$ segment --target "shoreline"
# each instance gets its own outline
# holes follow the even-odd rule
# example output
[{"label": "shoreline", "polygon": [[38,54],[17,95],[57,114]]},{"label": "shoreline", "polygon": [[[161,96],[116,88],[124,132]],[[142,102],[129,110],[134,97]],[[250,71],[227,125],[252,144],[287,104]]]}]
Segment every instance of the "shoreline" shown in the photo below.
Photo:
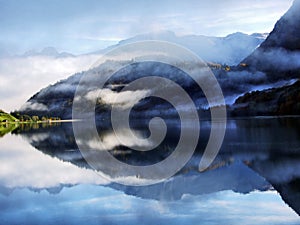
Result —
[{"label": "shoreline", "polygon": [[[0,122],[0,125],[10,124],[14,125],[21,124],[43,124],[62,123],[81,122],[85,120],[79,119],[65,119],[63,120],[56,120],[38,121],[14,121]],[[256,119],[271,119],[290,118],[300,118],[300,115],[280,115],[278,116],[249,116],[233,117],[227,116],[226,120],[228,121],[233,120],[237,120]],[[200,118],[200,121],[210,121],[210,119],[204,118]],[[139,119],[141,118],[137,119],[135,120],[141,120]]]},{"label": "shoreline", "polygon": [[40,121],[14,121],[0,122],[0,124],[43,124],[60,123],[76,122],[80,122],[82,120],[74,119],[69,119],[65,120],[56,120]]}]

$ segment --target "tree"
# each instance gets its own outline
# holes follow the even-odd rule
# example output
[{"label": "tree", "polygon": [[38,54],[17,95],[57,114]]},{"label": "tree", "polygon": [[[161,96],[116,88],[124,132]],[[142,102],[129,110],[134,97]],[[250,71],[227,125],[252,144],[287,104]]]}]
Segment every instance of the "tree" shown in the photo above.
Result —
[{"label": "tree", "polygon": [[32,116],[32,120],[35,122],[39,121],[39,117],[37,116]]}]

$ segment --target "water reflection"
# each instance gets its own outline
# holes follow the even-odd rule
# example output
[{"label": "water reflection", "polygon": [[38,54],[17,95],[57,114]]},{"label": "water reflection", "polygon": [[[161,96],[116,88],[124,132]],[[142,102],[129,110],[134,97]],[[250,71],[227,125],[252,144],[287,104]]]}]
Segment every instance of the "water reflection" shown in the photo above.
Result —
[{"label": "water reflection", "polygon": [[16,124],[4,123],[0,123],[0,138],[7,134],[8,133],[9,133],[18,128],[18,125]]},{"label": "water reflection", "polygon": [[81,185],[62,190],[59,195],[52,195],[45,192],[37,193],[23,189],[16,190],[8,197],[0,196],[0,201],[2,205],[0,213],[1,217],[1,222],[8,224],[100,224],[108,225],[111,224],[123,224],[127,225],[138,224],[176,224],[180,225],[201,224],[210,224],[253,225],[251,224],[294,225],[299,224],[299,218],[287,207],[283,205],[279,195],[272,191],[262,192],[256,191],[246,195],[242,195],[231,191],[226,191],[210,194],[194,196],[186,194],[181,200],[169,202],[143,199],[133,197],[107,187],[97,187],[89,185]]},{"label": "water reflection", "polygon": [[[36,190],[40,189],[55,188],[59,190],[63,185],[75,185],[81,183],[106,184],[108,182],[90,170],[80,168],[69,162],[63,163],[60,159],[46,155],[30,146],[27,141],[17,136],[9,134],[0,140],[0,186],[2,186],[0,191],[4,193],[9,193],[16,188],[27,187]],[[49,136],[45,133],[34,135],[33,141],[37,142],[46,141]]]},{"label": "water reflection", "polygon": [[[0,192],[11,197],[0,197],[1,206],[10,207],[8,201],[12,199],[16,202],[29,200],[45,202],[46,206],[36,205],[46,212],[53,206],[53,201],[61,202],[60,209],[70,210],[67,205],[74,201],[85,206],[74,210],[88,210],[84,207],[96,207],[90,214],[97,213],[102,221],[111,220],[118,224],[118,219],[109,216],[117,216],[128,224],[138,223],[141,218],[143,210],[148,210],[147,215],[143,214],[146,222],[171,221],[171,218],[178,217],[178,224],[189,224],[204,221],[204,213],[208,221],[220,221],[222,208],[228,215],[222,215],[228,223],[235,224],[240,217],[245,219],[243,224],[250,224],[246,219],[256,214],[255,221],[268,224],[292,224],[298,222],[298,217],[285,205],[276,193],[279,193],[284,202],[300,215],[300,118],[254,118],[248,119],[229,120],[224,144],[218,156],[207,171],[200,173],[197,168],[210,132],[210,124],[206,121],[201,122],[201,136],[197,150],[187,165],[172,178],[162,183],[144,187],[125,186],[110,182],[98,176],[86,162],[76,146],[71,123],[64,123],[59,126],[42,127],[38,129],[28,128],[17,128],[0,140],[0,179],[1,185]],[[170,123],[168,135],[162,144],[154,150],[144,153],[132,150],[118,142],[109,126],[105,126],[98,129],[100,139],[105,143],[106,149],[119,160],[134,165],[147,165],[163,159],[169,155],[173,150],[180,132],[178,125]],[[41,191],[45,189],[52,193],[59,193],[55,201],[44,192],[39,196],[24,189],[14,190],[25,186],[36,191]],[[134,127],[136,133],[142,137],[147,137],[149,133],[145,126],[139,124]],[[82,131],[87,134],[82,142],[92,145],[95,141],[89,139],[88,131],[82,124]],[[142,144],[127,140],[131,147]],[[96,204],[101,202],[107,204],[106,208]],[[75,218],[73,222],[84,220],[84,218]],[[156,220],[151,220],[151,212],[155,216]],[[123,179],[139,179],[132,177],[123,177]],[[108,195],[112,197],[105,200],[101,199]],[[120,205],[115,202],[119,195]],[[86,190],[95,194],[87,195]],[[154,212],[149,205],[153,205]],[[115,210],[118,214],[111,213]]]}]

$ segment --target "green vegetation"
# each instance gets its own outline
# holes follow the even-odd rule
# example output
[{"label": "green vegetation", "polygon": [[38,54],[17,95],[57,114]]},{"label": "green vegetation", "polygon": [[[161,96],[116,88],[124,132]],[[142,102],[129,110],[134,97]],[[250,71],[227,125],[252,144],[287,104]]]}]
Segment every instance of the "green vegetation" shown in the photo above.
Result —
[{"label": "green vegetation", "polygon": [[58,122],[59,124],[60,118],[56,117],[52,117],[44,116],[41,117],[37,116],[22,115],[18,113],[10,113],[12,114],[7,113],[2,110],[0,110],[0,137],[3,137],[4,135],[17,129],[17,128],[22,130],[31,129],[37,129],[41,127],[45,127],[51,125],[57,125]]},{"label": "green vegetation", "polygon": [[7,123],[18,122],[18,119],[13,116],[10,114],[3,112],[5,111],[0,110],[0,123]]},{"label": "green vegetation", "polygon": [[13,131],[17,128],[18,128],[18,124],[2,123],[0,123],[0,137],[3,137],[4,135]]},{"label": "green vegetation", "polygon": [[9,114],[18,119],[19,124],[20,123],[43,123],[47,122],[51,123],[53,121],[57,121],[62,120],[58,117],[54,117],[42,116],[40,117],[36,115],[30,116],[25,114],[21,114],[13,112],[13,113]]}]

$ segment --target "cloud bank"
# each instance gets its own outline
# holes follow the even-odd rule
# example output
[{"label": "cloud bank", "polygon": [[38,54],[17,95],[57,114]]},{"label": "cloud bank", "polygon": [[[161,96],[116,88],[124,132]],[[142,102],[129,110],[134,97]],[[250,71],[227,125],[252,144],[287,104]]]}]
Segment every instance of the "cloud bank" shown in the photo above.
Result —
[{"label": "cloud bank", "polygon": [[[77,72],[80,72],[89,69],[92,64],[101,56],[97,55],[82,55],[84,56],[73,57],[57,58],[41,56],[27,57],[0,58],[0,101],[2,109],[9,112],[20,108],[32,95],[50,84],[56,83],[57,81],[65,78]],[[27,107],[28,105],[23,106]]]}]

